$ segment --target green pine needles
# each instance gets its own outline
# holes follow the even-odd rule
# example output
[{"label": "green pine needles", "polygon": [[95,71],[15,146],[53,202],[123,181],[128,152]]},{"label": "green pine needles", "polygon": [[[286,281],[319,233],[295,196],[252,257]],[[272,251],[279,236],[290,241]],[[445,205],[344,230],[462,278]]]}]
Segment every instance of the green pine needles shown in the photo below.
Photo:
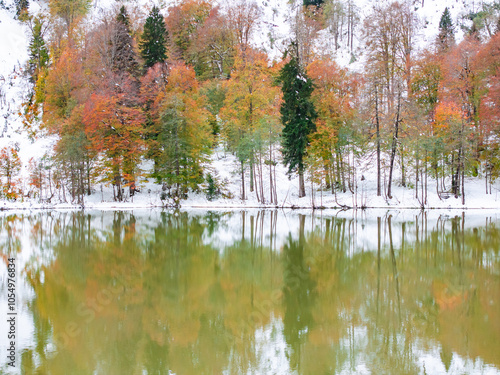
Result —
[{"label": "green pine needles", "polygon": [[146,20],[142,37],[142,40],[139,46],[141,55],[144,60],[144,64],[145,68],[149,68],[159,62],[164,62],[167,58],[166,41],[167,43],[168,34],[166,30],[164,19],[157,6],[154,6]]},{"label": "green pine needles", "polygon": [[282,146],[283,162],[285,166],[288,166],[288,173],[298,172],[299,178],[299,197],[305,196],[304,180],[303,175],[305,169],[304,160],[309,142],[308,136],[316,130],[315,121],[317,114],[313,103],[311,97],[314,87],[312,80],[306,74],[304,70],[300,65],[297,56],[293,56],[289,62],[283,67],[278,78],[278,82],[282,84],[283,102],[280,110],[282,122],[284,126],[282,133]]},{"label": "green pine needles", "polygon": [[437,38],[437,42],[438,48],[441,52],[445,52],[449,50],[455,43],[455,31],[454,27],[448,7],[446,7],[440,20],[439,27],[439,33]]}]

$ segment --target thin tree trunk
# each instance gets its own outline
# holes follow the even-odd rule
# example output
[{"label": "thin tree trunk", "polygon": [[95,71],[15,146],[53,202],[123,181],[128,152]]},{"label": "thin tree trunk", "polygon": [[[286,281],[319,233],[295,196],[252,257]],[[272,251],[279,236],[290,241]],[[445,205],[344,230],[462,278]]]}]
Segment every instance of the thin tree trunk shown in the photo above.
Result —
[{"label": "thin tree trunk", "polygon": [[271,204],[275,204],[276,202],[274,201],[273,188],[274,188],[273,184],[272,167],[272,144],[270,141],[269,146],[269,176],[270,188],[269,186],[270,192],[269,190],[270,196],[270,202]]},{"label": "thin tree trunk", "polygon": [[305,197],[306,196],[305,191],[304,177],[304,173],[303,168],[299,168],[299,173],[298,171],[299,177],[299,198]]},{"label": "thin tree trunk", "polygon": [[[257,200],[260,204],[261,201],[259,191],[258,181],[257,177],[257,173],[255,170],[255,163],[253,163],[252,167],[253,171],[254,172],[250,174],[253,174],[254,182],[254,188],[256,195]],[[258,170],[258,165],[257,167],[257,172]]]},{"label": "thin tree trunk", "polygon": [[[460,160],[461,172],[461,181],[462,187],[461,185],[462,201],[462,205],[465,205],[465,192],[464,188],[465,172],[465,154],[463,138],[465,129],[465,125],[464,120],[462,120],[461,133],[461,138],[460,136],[461,144],[461,156]],[[470,115],[468,118],[470,119]]]},{"label": "thin tree trunk", "polygon": [[343,193],[347,192],[346,191],[346,180],[345,175],[344,160],[342,156],[342,154],[339,149],[338,157],[339,165],[338,167],[340,176],[340,186]]},{"label": "thin tree trunk", "polygon": [[392,179],[394,163],[397,147],[400,116],[401,93],[400,91],[398,95],[398,100],[396,117],[394,133],[392,145],[391,157],[390,161],[389,176],[387,192],[388,199],[392,199],[392,194],[391,190],[392,186]]},{"label": "thin tree trunk", "polygon": [[425,198],[424,202],[426,206],[427,205],[428,189],[428,165],[427,161],[428,153],[426,149],[425,156],[425,163],[424,168],[425,166]]},{"label": "thin tree trunk", "polygon": [[406,187],[406,177],[405,172],[406,172],[404,160],[404,148],[402,144],[401,146],[400,151],[401,157],[400,155],[401,172],[402,186],[405,187]]},{"label": "thin tree trunk", "polygon": [[381,196],[381,175],[380,144],[380,123],[379,119],[378,100],[378,94],[377,85],[375,85],[375,100],[376,122],[376,132],[377,154],[377,196]]},{"label": "thin tree trunk", "polygon": [[242,200],[246,200],[245,191],[245,177],[244,164],[245,163],[241,162],[241,184],[242,194],[241,198]]},{"label": "thin tree trunk", "polygon": [[90,169],[91,171],[90,164],[90,158],[88,157],[86,158],[87,170],[87,195],[90,196],[91,194],[91,179],[90,174],[91,176]]},{"label": "thin tree trunk", "polygon": [[253,192],[254,190],[254,169],[253,154],[250,159],[250,192]]},{"label": "thin tree trunk", "polygon": [[259,153],[259,176],[261,191],[261,199],[263,204],[265,204],[264,186],[263,181],[263,168],[262,157],[262,153]]},{"label": "thin tree trunk", "polygon": [[415,198],[418,199],[418,191],[419,173],[419,153],[418,144],[415,156],[416,162],[416,169],[415,188]]}]

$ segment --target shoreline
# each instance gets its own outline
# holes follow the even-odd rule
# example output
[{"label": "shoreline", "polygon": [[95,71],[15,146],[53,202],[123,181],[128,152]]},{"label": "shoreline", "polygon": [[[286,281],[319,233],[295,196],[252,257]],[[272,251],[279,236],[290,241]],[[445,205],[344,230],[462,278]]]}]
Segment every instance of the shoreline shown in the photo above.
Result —
[{"label": "shoreline", "polygon": [[350,211],[389,210],[436,211],[462,211],[477,210],[493,212],[500,212],[500,207],[458,206],[439,207],[439,206],[420,207],[404,205],[370,206],[357,207],[355,206],[322,206],[300,205],[284,205],[280,206],[270,205],[240,205],[236,204],[226,205],[222,204],[216,205],[182,204],[178,207],[165,205],[147,204],[129,204],[126,202],[104,202],[101,204],[80,205],[66,204],[60,204],[46,205],[25,203],[5,202],[1,202],[0,212],[21,211],[48,211],[55,210],[78,211],[89,211],[93,210],[97,211],[142,210],[146,209],[177,210],[261,210],[285,210],[294,211],[298,210],[321,211]]}]

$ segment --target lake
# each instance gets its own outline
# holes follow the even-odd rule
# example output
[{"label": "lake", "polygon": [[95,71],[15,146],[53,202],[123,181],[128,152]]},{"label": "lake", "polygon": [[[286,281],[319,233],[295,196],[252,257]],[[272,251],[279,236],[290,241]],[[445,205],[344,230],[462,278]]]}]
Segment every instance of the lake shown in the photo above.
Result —
[{"label": "lake", "polygon": [[[1,279],[0,309],[3,321],[0,325],[0,372],[7,374],[303,374],[500,374],[500,216],[493,211],[466,212],[424,211],[228,211],[183,211],[138,210],[75,212],[62,211],[8,212],[0,213]],[[15,265],[16,369],[8,367],[9,326],[5,322],[8,310],[7,266],[9,257]]]}]

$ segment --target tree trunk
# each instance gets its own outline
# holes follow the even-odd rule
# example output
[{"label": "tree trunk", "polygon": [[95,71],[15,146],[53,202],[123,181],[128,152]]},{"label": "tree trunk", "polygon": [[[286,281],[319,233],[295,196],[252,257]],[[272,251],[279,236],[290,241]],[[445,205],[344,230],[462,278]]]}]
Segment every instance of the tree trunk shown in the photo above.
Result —
[{"label": "tree trunk", "polygon": [[270,141],[269,146],[269,180],[270,188],[269,186],[270,199],[270,203],[273,204],[278,203],[274,201],[273,190],[274,186],[273,185],[272,166],[273,162],[272,157],[272,145]]},{"label": "tree trunk", "polygon": [[253,174],[254,182],[254,188],[256,195],[257,200],[260,204],[261,202],[261,200],[259,192],[258,179],[257,180],[258,165],[257,168],[257,172],[255,172],[255,164],[254,162],[251,168],[254,171],[252,172],[251,173],[251,177]]},{"label": "tree trunk", "polygon": [[392,145],[391,157],[390,161],[389,176],[387,192],[388,199],[392,199],[392,194],[391,190],[392,186],[392,179],[394,163],[397,147],[398,138],[398,134],[400,118],[401,91],[400,93],[399,91],[398,98],[398,103],[396,117],[394,133]]},{"label": "tree trunk", "polygon": [[254,190],[254,169],[253,154],[250,159],[250,192],[253,192]]},{"label": "tree trunk", "polygon": [[91,176],[90,169],[91,171],[90,164],[90,158],[87,157],[87,191],[87,195],[90,196],[91,194]]},{"label": "tree trunk", "polygon": [[244,200],[246,199],[245,194],[245,177],[244,164],[245,163],[241,162],[241,178],[242,194],[241,199]]},{"label": "tree trunk", "polygon": [[406,187],[406,177],[405,172],[406,172],[404,160],[404,147],[401,145],[400,151],[401,155],[400,157],[401,171],[402,186],[405,187]]},{"label": "tree trunk", "polygon": [[[415,198],[418,199],[418,191],[419,173],[419,153],[418,146],[417,144],[417,149],[415,154],[416,164],[416,169],[415,188]],[[418,140],[417,141],[418,143]]]},{"label": "tree trunk", "polygon": [[428,187],[428,165],[427,161],[428,157],[428,152],[426,149],[425,154],[425,162],[424,166],[425,172],[425,195],[424,204],[427,205]]},{"label": "tree trunk", "polygon": [[305,191],[304,176],[304,172],[303,168],[299,168],[298,174],[299,176],[299,198],[305,197],[306,196]]},{"label": "tree trunk", "polygon": [[261,193],[261,200],[264,205],[265,203],[264,189],[263,178],[263,168],[262,157],[262,153],[259,153],[259,177]]},{"label": "tree trunk", "polygon": [[378,97],[377,86],[375,86],[375,100],[376,122],[376,132],[377,154],[377,196],[381,196],[381,170],[380,149],[380,123],[379,118],[378,101]]}]

